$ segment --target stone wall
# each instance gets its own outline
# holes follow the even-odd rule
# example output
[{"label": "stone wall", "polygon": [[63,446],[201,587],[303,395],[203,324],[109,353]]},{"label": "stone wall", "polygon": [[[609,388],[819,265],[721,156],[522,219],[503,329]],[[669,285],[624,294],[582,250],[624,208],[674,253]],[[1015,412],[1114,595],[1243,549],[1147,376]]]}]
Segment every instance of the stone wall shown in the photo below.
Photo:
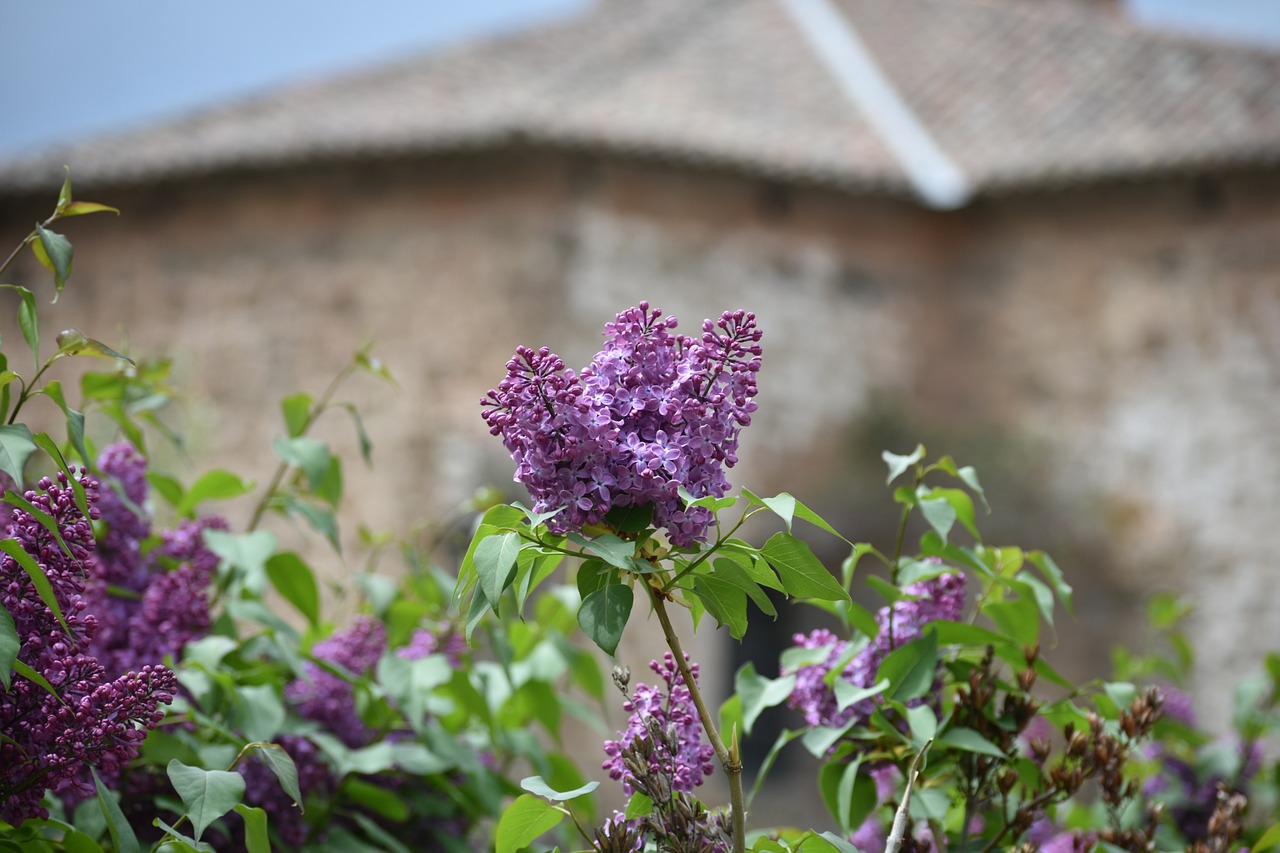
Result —
[{"label": "stone wall", "polygon": [[[67,222],[78,255],[72,284],[44,328],[72,325],[137,354],[173,354],[196,461],[244,472],[269,470],[280,396],[302,388],[318,392],[366,338],[398,378],[398,390],[361,378],[343,392],[360,406],[376,446],[373,472],[349,463],[346,539],[362,524],[407,535],[422,520],[444,517],[479,484],[508,485],[510,463],[479,417],[477,402],[500,378],[515,344],[550,345],[575,366],[587,362],[612,314],[644,298],[692,326],[728,307],[755,310],[766,335],[759,418],[744,436],[736,481],[757,491],[792,490],[855,537],[884,541],[895,515],[882,484],[881,449],[909,450],[918,440],[980,468],[993,506],[991,540],[1047,548],[1081,591],[1075,623],[1065,627],[1064,670],[1101,676],[1112,639],[1139,640],[1141,598],[1159,588],[1185,592],[1197,601],[1198,701],[1216,715],[1227,707],[1227,682],[1275,644],[1270,557],[1280,544],[1275,522],[1280,412],[1280,219],[1274,175],[1171,181],[1005,197],[949,214],[925,212],[907,204],[721,174],[546,152],[513,151],[215,177],[150,188],[79,188],[80,196],[120,206],[125,215]],[[0,224],[15,243],[57,191],[45,199],[4,201]],[[337,414],[320,431],[356,459],[350,426]],[[318,552],[317,563],[338,579],[353,565]],[[29,264],[10,272],[10,281],[45,281]],[[17,339],[8,311],[2,311],[6,339]]]}]

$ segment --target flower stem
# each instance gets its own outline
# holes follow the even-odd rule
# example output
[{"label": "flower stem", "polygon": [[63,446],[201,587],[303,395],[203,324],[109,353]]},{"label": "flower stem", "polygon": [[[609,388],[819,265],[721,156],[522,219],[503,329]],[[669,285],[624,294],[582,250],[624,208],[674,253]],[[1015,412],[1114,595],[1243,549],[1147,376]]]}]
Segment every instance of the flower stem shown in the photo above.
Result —
[{"label": "flower stem", "polygon": [[732,838],[734,853],[742,853],[745,849],[745,814],[742,781],[742,766],[735,741],[732,752],[725,746],[692,673],[680,642],[665,607],[665,598],[660,590],[649,587],[652,601],[666,640],[697,710],[704,730],[727,776],[730,791]]}]

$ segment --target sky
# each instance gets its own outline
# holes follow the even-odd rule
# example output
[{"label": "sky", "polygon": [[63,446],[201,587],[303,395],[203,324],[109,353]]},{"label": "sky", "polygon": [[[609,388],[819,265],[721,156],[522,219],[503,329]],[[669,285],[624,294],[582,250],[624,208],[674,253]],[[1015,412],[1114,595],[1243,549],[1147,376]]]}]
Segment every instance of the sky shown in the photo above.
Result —
[{"label": "sky", "polygon": [[160,120],[227,99],[247,96],[271,87],[395,59],[454,42],[521,28],[568,15],[587,7],[587,0],[363,0],[343,3],[308,0],[43,0],[5,3],[0,11],[0,155],[36,148],[44,144]]},{"label": "sky", "polygon": [[[0,53],[0,156],[34,150],[49,144],[163,120],[212,104],[320,75],[336,74],[457,42],[529,26],[582,10],[589,0],[363,0],[343,3],[302,0],[44,0],[6,3],[0,17],[4,45]],[[1280,46],[1280,0],[1124,0],[1137,20],[1173,29],[1206,30],[1222,37]]]}]

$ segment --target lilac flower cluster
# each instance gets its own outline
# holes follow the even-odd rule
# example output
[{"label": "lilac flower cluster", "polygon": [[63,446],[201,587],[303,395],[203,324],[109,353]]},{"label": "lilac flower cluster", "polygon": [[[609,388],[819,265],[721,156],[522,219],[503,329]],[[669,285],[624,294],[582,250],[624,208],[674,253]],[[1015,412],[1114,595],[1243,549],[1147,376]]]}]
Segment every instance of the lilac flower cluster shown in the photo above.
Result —
[{"label": "lilac flower cluster", "polygon": [[417,660],[436,653],[443,654],[453,668],[460,668],[468,651],[465,636],[454,628],[446,625],[441,627],[416,629],[411,636],[408,644],[396,651],[396,657],[412,660]]},{"label": "lilac flower cluster", "polygon": [[740,430],[751,423],[762,353],[754,313],[725,311],[717,321],[705,320],[700,338],[671,333],[677,321],[642,302],[605,325],[605,346],[579,375],[549,350],[520,347],[507,366],[507,376],[481,403],[492,435],[501,435],[516,464],[515,480],[526,485],[539,512],[566,508],[548,523],[558,533],[601,522],[612,507],[653,505],[653,524],[666,530],[671,543],[684,547],[704,537],[712,516],[706,508],[687,508],[679,496],[681,486],[695,497],[722,496],[729,489],[724,469],[735,465]]},{"label": "lilac flower cluster", "polygon": [[[306,663],[303,675],[285,686],[285,697],[303,719],[317,723],[352,749],[368,745],[377,735],[361,719],[353,685],[346,679],[315,663]],[[237,768],[246,780],[246,800],[263,808],[271,815],[272,824],[284,843],[296,849],[308,842],[325,842],[324,834],[311,825],[283,792],[270,769],[259,758]],[[338,631],[312,647],[312,657],[358,678],[370,675],[387,649],[387,636],[384,624],[370,617],[361,617],[345,630]],[[283,734],[276,741],[291,755],[299,771],[299,788],[305,799],[327,800],[333,796],[342,781],[314,742],[301,735]],[[396,650],[397,657],[419,659],[433,653],[443,654],[455,667],[461,664],[466,648],[464,639],[450,626],[417,629],[407,645]],[[421,849],[435,835],[463,836],[467,828],[466,820],[451,809],[449,816],[424,815],[411,827],[400,825],[387,830],[406,837],[412,836]],[[401,773],[367,777],[367,781],[395,790],[410,786],[422,793],[422,783]],[[393,732],[387,737],[394,739],[406,733]],[[377,823],[379,818],[371,813],[367,817]]]},{"label": "lilac flower cluster", "polygon": [[[873,687],[878,668],[890,651],[920,637],[926,624],[940,620],[957,620],[962,614],[965,602],[965,580],[963,573],[945,573],[904,587],[905,597],[882,609],[877,613],[878,635],[855,654],[842,671],[842,677],[857,687]],[[818,629],[808,634],[796,634],[793,639],[797,647],[812,649],[829,649],[822,661],[803,665],[783,673],[796,675],[796,684],[786,703],[791,707],[800,710],[809,726],[840,727],[855,719],[863,720],[869,717],[876,705],[877,697],[861,700],[840,711],[834,690],[824,682],[826,675],[846,654],[848,643],[839,639],[828,630]]]},{"label": "lilac flower cluster", "polygon": [[[1201,747],[1198,754],[1177,753],[1158,741],[1153,741],[1143,750],[1147,757],[1158,762],[1159,771],[1147,780],[1143,788],[1144,795],[1164,803],[1175,825],[1188,841],[1205,840],[1209,835],[1209,823],[1218,804],[1218,789],[1246,794],[1262,765],[1262,747],[1257,741],[1243,741],[1228,736]],[[1196,717],[1190,696],[1167,684],[1161,690],[1166,717],[1192,727],[1196,726]]]},{"label": "lilac flower cluster", "polygon": [[16,674],[0,697],[0,819],[17,825],[29,817],[48,817],[40,803],[46,790],[75,799],[91,794],[83,770],[94,765],[106,776],[115,776],[135,755],[148,730],[158,724],[163,715],[158,706],[171,702],[178,683],[172,672],[162,666],[144,666],[112,679],[90,649],[99,625],[85,596],[85,568],[95,553],[91,519],[98,518],[99,483],[82,472],[77,478],[85,493],[89,519],[76,506],[74,492],[65,474],[60,474],[56,483],[46,478],[24,496],[31,504],[54,520],[66,549],[35,515],[15,508],[2,535],[14,539],[41,567],[65,618],[66,630],[39,596],[25,569],[8,553],[0,561],[0,602],[13,618],[20,646],[17,658],[43,676],[57,695]]},{"label": "lilac flower cluster", "polygon": [[[668,779],[672,790],[689,793],[714,771],[714,749],[703,741],[701,725],[689,691],[671,653],[666,652],[662,663],[651,661],[650,668],[664,680],[665,688],[639,683],[623,707],[630,713],[627,729],[619,733],[619,739],[604,741],[604,751],[610,757],[602,765],[613,779],[621,781],[624,791],[629,795],[635,792],[634,782],[622,761],[622,752],[636,740],[649,734],[651,726],[674,733],[674,740],[678,747],[674,753],[656,753],[651,757],[650,768]],[[697,662],[689,664],[692,674],[697,680],[698,666]]]},{"label": "lilac flower cluster", "polygon": [[[359,716],[352,684],[343,678],[312,663],[306,663],[303,676],[291,682],[285,687],[285,697],[295,706],[302,717],[322,724],[351,749],[368,744],[372,734]],[[349,627],[314,645],[311,655],[343,669],[356,677],[368,674],[376,665],[386,648],[386,631],[381,622],[364,616]]]},{"label": "lilac flower cluster", "polygon": [[143,544],[152,534],[151,520],[144,508],[147,496],[146,459],[130,444],[120,443],[109,446],[99,457],[99,469],[116,487],[101,489],[99,504],[103,526],[93,559],[88,564],[86,594],[100,625],[90,649],[111,674],[161,662],[167,656],[179,657],[185,644],[206,635],[211,623],[208,589],[219,560],[202,542],[204,529],[226,529],[226,521],[216,518],[182,522],[176,529],[159,532],[160,545],[143,554]]}]

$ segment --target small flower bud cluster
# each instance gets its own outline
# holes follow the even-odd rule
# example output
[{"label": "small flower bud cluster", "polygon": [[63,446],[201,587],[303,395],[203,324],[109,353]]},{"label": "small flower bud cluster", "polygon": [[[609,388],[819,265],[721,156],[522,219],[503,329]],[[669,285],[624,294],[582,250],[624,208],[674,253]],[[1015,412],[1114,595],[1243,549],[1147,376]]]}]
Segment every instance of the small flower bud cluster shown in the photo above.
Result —
[{"label": "small flower bud cluster", "polygon": [[[905,597],[879,610],[877,616],[878,632],[875,638],[857,652],[842,671],[842,678],[858,687],[873,687],[879,666],[890,651],[922,636],[925,625],[938,620],[957,620],[962,615],[965,602],[965,581],[963,573],[945,573],[907,586],[903,590]],[[824,679],[833,666],[846,657],[849,645],[824,628],[807,634],[797,634],[792,638],[797,647],[811,649],[829,649],[822,661],[803,665],[782,673],[796,675],[796,684],[787,700],[789,706],[802,712],[806,723],[811,726],[841,727],[852,720],[866,720],[876,708],[876,697],[862,700],[840,710],[834,691]]]},{"label": "small flower bud cluster", "polygon": [[[627,729],[619,734],[618,740],[605,740],[604,751],[610,757],[602,765],[613,779],[621,781],[625,792],[630,795],[636,791],[635,774],[624,759],[623,753],[636,739],[658,735],[648,756],[651,771],[666,778],[672,790],[689,793],[714,771],[714,749],[703,741],[701,724],[689,690],[671,652],[666,652],[662,663],[651,661],[650,668],[664,680],[666,689],[639,683],[623,705],[630,714]],[[699,665],[690,662],[690,669],[696,680]]]},{"label": "small flower bud cluster", "polygon": [[89,765],[112,777],[133,758],[148,731],[164,717],[158,706],[171,702],[177,684],[173,673],[162,666],[143,666],[112,679],[90,649],[99,625],[85,596],[85,567],[95,553],[91,520],[98,517],[99,486],[96,480],[81,472],[76,479],[84,491],[89,518],[78,509],[73,488],[65,474],[59,474],[56,482],[44,477],[24,498],[54,522],[62,542],[34,514],[15,508],[0,536],[14,539],[42,569],[65,620],[65,627],[40,597],[27,571],[8,553],[0,561],[0,602],[13,618],[19,643],[18,659],[40,674],[56,693],[14,673],[10,688],[0,695],[0,819],[16,825],[31,817],[48,817],[40,803],[46,790],[76,799],[90,793],[84,771]]},{"label": "small flower bud cluster", "polygon": [[507,367],[507,377],[482,401],[483,415],[493,435],[500,435],[516,464],[515,480],[526,485],[539,512],[565,508],[548,526],[560,533],[601,522],[612,507],[653,505],[653,525],[665,529],[673,545],[686,546],[705,537],[712,515],[704,508],[687,508],[678,493],[681,487],[694,497],[721,496],[729,489],[724,469],[735,465],[740,430],[751,423],[762,351],[754,314],[742,311],[726,312],[716,321],[705,320],[699,338],[672,333],[677,321],[642,302],[605,325],[605,346],[580,374],[566,368],[562,360],[547,349],[519,348]]}]

